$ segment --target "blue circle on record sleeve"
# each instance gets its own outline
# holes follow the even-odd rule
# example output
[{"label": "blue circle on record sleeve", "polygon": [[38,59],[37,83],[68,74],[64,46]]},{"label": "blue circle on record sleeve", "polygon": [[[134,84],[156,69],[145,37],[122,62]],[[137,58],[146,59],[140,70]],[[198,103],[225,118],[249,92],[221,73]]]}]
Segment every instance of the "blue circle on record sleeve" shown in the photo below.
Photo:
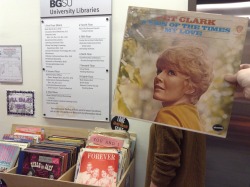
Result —
[{"label": "blue circle on record sleeve", "polygon": [[128,131],[129,129],[129,124],[128,120],[124,117],[119,116],[115,116],[111,121],[111,128],[114,130],[123,130]]}]

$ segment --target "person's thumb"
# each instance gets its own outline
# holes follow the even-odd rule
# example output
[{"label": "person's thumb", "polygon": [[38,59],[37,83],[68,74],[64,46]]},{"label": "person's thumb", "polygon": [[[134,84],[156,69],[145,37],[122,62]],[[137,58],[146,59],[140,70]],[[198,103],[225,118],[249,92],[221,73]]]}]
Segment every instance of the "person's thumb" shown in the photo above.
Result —
[{"label": "person's thumb", "polygon": [[245,69],[250,68],[250,64],[241,64],[240,67],[240,69]]},{"label": "person's thumb", "polygon": [[246,99],[250,99],[250,88],[248,87],[246,88],[244,88],[243,92],[244,96]]},{"label": "person's thumb", "polygon": [[248,69],[241,69],[237,74],[237,80],[238,84],[244,88],[246,87],[250,87],[250,76],[249,78],[250,72],[250,68],[246,68]]},{"label": "person's thumb", "polygon": [[234,74],[229,74],[224,76],[224,80],[228,82],[234,84],[232,83],[237,83],[237,78],[236,74],[232,75]]}]

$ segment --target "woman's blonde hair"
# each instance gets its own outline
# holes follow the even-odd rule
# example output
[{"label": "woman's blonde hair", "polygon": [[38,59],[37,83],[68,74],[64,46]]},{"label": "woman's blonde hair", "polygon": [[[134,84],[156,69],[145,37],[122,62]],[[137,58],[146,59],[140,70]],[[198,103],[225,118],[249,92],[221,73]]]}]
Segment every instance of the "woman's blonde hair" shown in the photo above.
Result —
[{"label": "woman's blonde hair", "polygon": [[176,71],[177,71],[189,77],[189,84],[188,86],[194,90],[193,92],[189,94],[190,96],[191,101],[193,104],[197,103],[197,102],[203,93],[206,92],[213,78],[213,71],[212,64],[208,59],[203,49],[199,48],[200,47],[188,46],[175,46],[177,47],[173,47],[169,48],[162,53],[157,60],[157,66],[163,67],[169,67]]}]

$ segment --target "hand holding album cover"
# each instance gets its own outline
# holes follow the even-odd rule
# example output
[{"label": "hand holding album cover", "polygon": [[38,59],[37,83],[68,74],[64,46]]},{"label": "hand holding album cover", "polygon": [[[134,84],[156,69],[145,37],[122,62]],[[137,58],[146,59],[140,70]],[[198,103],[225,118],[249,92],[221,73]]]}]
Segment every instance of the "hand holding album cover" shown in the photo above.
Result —
[{"label": "hand holding album cover", "polygon": [[154,123],[221,137],[226,137],[227,131],[232,109],[233,98],[235,87],[231,85],[224,80],[225,75],[235,73],[239,68],[248,23],[248,19],[239,17],[195,12],[166,10],[136,7],[129,7],[118,76],[112,106],[112,114],[148,121]]}]

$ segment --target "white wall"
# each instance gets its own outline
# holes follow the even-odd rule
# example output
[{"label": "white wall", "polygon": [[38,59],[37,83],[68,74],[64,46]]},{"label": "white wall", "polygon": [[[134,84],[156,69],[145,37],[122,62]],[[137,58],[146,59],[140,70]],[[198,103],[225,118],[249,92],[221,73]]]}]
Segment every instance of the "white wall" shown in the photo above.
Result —
[{"label": "white wall", "polygon": [[[23,84],[0,84],[0,138],[5,133],[10,132],[11,126],[12,124],[49,125],[65,127],[82,128],[93,128],[97,126],[108,128],[111,126],[107,123],[95,122],[87,121],[67,120],[51,119],[43,118],[42,113],[42,77],[41,54],[40,12],[40,0],[0,0],[0,45],[22,45],[23,63]],[[113,0],[112,11],[112,66],[113,70],[112,74],[113,78],[112,81],[113,89],[115,84],[117,75],[121,49],[125,25],[127,9],[128,6],[135,6],[179,10],[187,10],[188,4],[188,0],[177,0],[173,1],[167,0]],[[6,90],[17,90],[28,91],[33,90],[35,93],[35,117],[25,117],[7,116],[6,104]],[[137,133],[138,137],[138,141],[137,144],[135,187],[140,187],[144,186],[144,181],[146,166],[146,162],[148,142],[149,126],[142,122],[133,120],[129,120],[130,124],[130,130]]]}]

